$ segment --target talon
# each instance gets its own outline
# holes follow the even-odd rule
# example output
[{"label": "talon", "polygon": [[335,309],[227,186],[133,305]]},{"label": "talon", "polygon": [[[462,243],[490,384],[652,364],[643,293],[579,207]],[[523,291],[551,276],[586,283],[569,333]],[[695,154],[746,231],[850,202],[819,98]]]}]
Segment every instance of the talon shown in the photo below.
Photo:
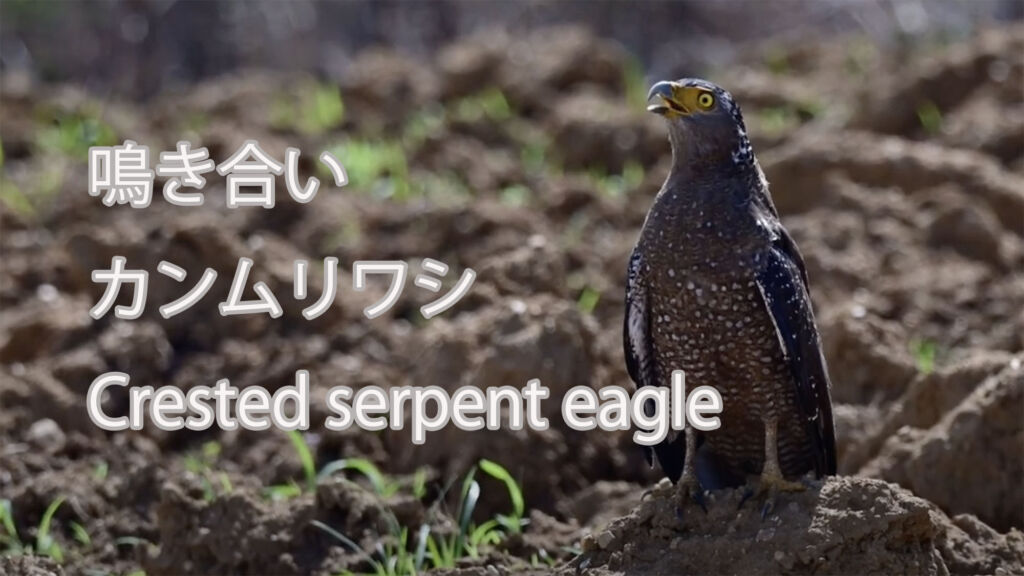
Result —
[{"label": "talon", "polygon": [[740,501],[737,506],[737,511],[741,509],[746,502],[755,494],[754,490],[749,486],[745,486],[743,494]]},{"label": "talon", "polygon": [[786,480],[782,473],[779,459],[777,437],[777,428],[775,418],[765,420],[765,460],[762,470],[757,491],[758,496],[766,496],[761,512],[762,521],[774,510],[776,497],[779,492],[794,492],[803,491],[806,487],[803,483]]},{"label": "talon", "polygon": [[684,475],[679,481],[677,485],[676,499],[677,507],[677,516],[681,521],[683,512],[688,503],[692,503],[698,505],[707,514],[707,510],[703,490],[695,476]]},{"label": "talon", "polygon": [[766,519],[770,513],[774,510],[776,498],[780,492],[797,492],[805,490],[806,486],[800,482],[786,480],[780,473],[767,470],[761,475],[756,495],[765,497],[765,501],[761,511],[761,516],[762,520]]},{"label": "talon", "polygon": [[697,504],[702,510],[707,515],[707,509],[705,501],[704,491],[699,488],[691,494],[691,498],[693,502]]},{"label": "talon", "polygon": [[761,475],[758,491],[759,494],[769,493],[774,494],[781,492],[800,492],[806,490],[806,485],[798,481],[788,481],[779,474],[766,473]]},{"label": "talon", "polygon": [[677,517],[682,518],[683,509],[689,501],[697,504],[707,514],[707,510],[704,500],[703,489],[695,473],[694,460],[697,447],[697,436],[692,428],[687,427],[685,431],[686,449],[682,474],[676,486]]}]

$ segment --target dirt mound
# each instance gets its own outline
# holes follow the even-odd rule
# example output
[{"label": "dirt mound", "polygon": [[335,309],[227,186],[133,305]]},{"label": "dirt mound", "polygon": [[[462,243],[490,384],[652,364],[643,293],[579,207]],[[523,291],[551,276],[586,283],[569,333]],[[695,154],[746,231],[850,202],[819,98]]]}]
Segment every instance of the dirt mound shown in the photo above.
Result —
[{"label": "dirt mound", "polygon": [[762,519],[755,497],[737,509],[744,496],[743,489],[711,493],[706,513],[692,504],[677,513],[671,486],[661,485],[632,513],[584,541],[584,553],[560,574],[678,574],[682,573],[819,574],[881,573],[888,574],[937,574],[1018,573],[1024,570],[1024,534],[1017,530],[1001,536],[971,516],[948,517],[932,504],[895,485],[876,480],[856,478],[834,478],[814,483],[802,493],[781,495],[773,512]]},{"label": "dirt mound", "polygon": [[0,572],[7,575],[14,576],[47,576],[62,575],[66,572],[53,560],[49,558],[34,556],[0,556]]},{"label": "dirt mound", "polygon": [[920,122],[921,106],[926,104],[934,107],[941,113],[946,113],[959,107],[964,101],[970,101],[974,90],[995,84],[1007,102],[1019,103],[1019,86],[1024,74],[1024,33],[1019,25],[1013,34],[1003,30],[994,30],[981,35],[972,42],[959,45],[925,62],[910,75],[894,78],[887,90],[873,90],[868,100],[851,122],[852,127],[893,134],[915,133],[924,129]]},{"label": "dirt mound", "polygon": [[[1024,370],[1018,357],[1004,370],[985,380],[958,405],[930,428],[902,428],[885,442],[878,456],[861,469],[861,474],[893,481],[934,502],[951,513],[971,512],[998,529],[1024,525],[1024,494],[1021,489],[1021,480],[1024,476],[1024,463],[1020,459],[1024,438],[1024,424],[1020,409],[1024,402]],[[965,464],[964,459],[998,463],[992,467],[976,467]]]},{"label": "dirt mound", "polygon": [[201,485],[186,481],[164,484],[156,510],[161,545],[157,554],[143,561],[147,574],[166,575],[220,573],[243,574],[302,574],[328,567],[334,570],[353,568],[359,564],[361,557],[345,557],[353,551],[333,548],[331,535],[310,524],[314,520],[321,521],[372,551],[373,545],[388,529],[385,518],[385,506],[374,494],[350,482],[338,479],[318,485],[315,499],[307,496],[285,502],[267,502],[253,494],[240,491],[212,501],[204,496]]},{"label": "dirt mound", "polygon": [[878,453],[882,445],[902,428],[907,427],[925,430],[935,426],[943,416],[953,410],[988,377],[1013,366],[1014,356],[1006,353],[992,352],[977,355],[968,359],[929,373],[918,374],[900,398],[888,407],[883,415],[877,411],[865,411],[862,415],[872,419],[872,425],[860,438],[851,438],[847,449],[841,451],[840,473],[852,473],[857,471],[871,458]]}]

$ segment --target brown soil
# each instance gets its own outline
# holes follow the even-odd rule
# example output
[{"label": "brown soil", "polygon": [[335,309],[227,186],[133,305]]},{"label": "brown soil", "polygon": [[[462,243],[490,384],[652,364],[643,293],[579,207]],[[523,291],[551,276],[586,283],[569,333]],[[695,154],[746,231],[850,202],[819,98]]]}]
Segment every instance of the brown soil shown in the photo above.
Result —
[{"label": "brown soil", "polygon": [[938,507],[894,485],[879,480],[854,477],[835,477],[816,483],[803,492],[791,495],[763,518],[755,497],[745,502],[743,490],[714,492],[706,513],[692,505],[677,512],[673,488],[663,484],[632,513],[584,540],[584,554],[561,572],[566,573],[604,574],[621,572],[644,574],[714,573],[761,574],[895,574],[982,574],[1017,571],[1024,563],[1024,534],[1017,530],[1002,536],[970,515],[948,518]]},{"label": "brown soil", "polygon": [[[784,71],[751,52],[713,80],[734,89],[785,223],[804,252],[834,385],[841,475],[782,498],[765,520],[733,490],[711,494],[707,509],[676,509],[665,486],[640,499],[657,478],[626,433],[571,432],[556,414],[560,395],[574,385],[627,385],[620,335],[626,257],[670,160],[662,126],[628,96],[624,51],[579,29],[550,29],[480,48],[484,38],[469,38],[422,62],[379,49],[357,57],[340,89],[347,113],[342,124],[314,132],[276,117],[281,98],[298,108],[304,79],[250,73],[214,80],[145,104],[103,101],[74,87],[5,83],[2,95],[3,195],[0,216],[0,497],[10,500],[22,541],[32,542],[43,511],[58,495],[68,498],[54,516],[53,534],[66,552],[63,567],[43,558],[1,558],[0,573],[280,574],[369,571],[365,559],[310,523],[322,521],[372,553],[392,514],[405,525],[451,529],[440,492],[482,457],[500,462],[521,481],[532,516],[526,531],[456,570],[456,574],[623,573],[1024,573],[1024,353],[1024,101],[1024,28],[998,29],[951,47],[926,49],[904,66],[875,52],[849,66],[849,40],[783,48]],[[106,208],[86,194],[83,156],[45,142],[48,119],[99,116],[115,136],[167,151],[181,138],[206,147],[218,162],[251,137],[279,160],[288,145],[303,150],[303,170],[312,175],[318,152],[350,136],[401,143],[415,191],[410,198],[385,198],[386,185],[356,182],[341,190],[326,185],[310,206],[291,203],[281,181],[275,210],[225,210],[223,179],[209,177],[204,208],[170,207],[156,193],[150,209]],[[404,493],[383,500],[360,477],[334,478],[293,500],[269,501],[262,489],[303,477],[288,437],[278,432],[102,433],[87,418],[83,400],[91,380],[104,371],[126,371],[134,384],[192,386],[229,378],[236,386],[290,384],[297,368],[311,371],[315,428],[307,435],[318,462],[364,456],[403,482],[424,466],[430,482],[423,502]],[[406,431],[325,433],[323,395],[331,385],[520,386],[537,377],[552,389],[549,431],[469,433],[447,428],[413,448]],[[350,262],[361,259],[419,260],[425,256],[479,272],[469,296],[442,316],[423,323],[416,311],[431,295],[408,287],[396,309],[370,322],[360,312],[381,293],[351,291]],[[139,321],[88,318],[102,291],[89,276],[116,255],[150,272],[149,307]],[[340,259],[339,297],[327,315],[307,323],[290,293],[293,260]],[[215,309],[243,255],[282,302],[284,317],[220,317]],[[186,313],[165,322],[155,308],[181,295],[181,285],[154,272],[160,259],[178,263],[195,280],[207,266],[220,274],[208,296]],[[509,509],[501,484],[484,479],[480,519]],[[188,464],[212,440],[220,450],[209,458],[215,485]],[[922,125],[918,113],[924,97],[941,113],[941,126]],[[502,92],[509,114],[478,110],[495,88]],[[90,545],[73,540],[72,521],[87,529]],[[109,411],[125,410],[126,395],[112,397]],[[530,563],[543,550],[559,567]]]}]

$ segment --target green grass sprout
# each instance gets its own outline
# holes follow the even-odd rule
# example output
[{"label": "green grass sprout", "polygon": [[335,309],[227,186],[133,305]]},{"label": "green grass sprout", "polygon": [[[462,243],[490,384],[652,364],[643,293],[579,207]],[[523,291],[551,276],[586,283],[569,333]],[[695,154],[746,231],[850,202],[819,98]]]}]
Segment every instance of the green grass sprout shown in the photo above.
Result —
[{"label": "green grass sprout", "polygon": [[210,502],[218,495],[214,484],[219,484],[221,494],[230,493],[233,488],[229,478],[225,472],[214,473],[213,467],[220,455],[221,447],[217,441],[208,441],[203,444],[198,452],[187,454],[184,459],[185,469],[199,477],[203,489],[204,501]]},{"label": "green grass sprout", "polygon": [[[415,548],[410,550],[408,528],[401,527],[394,515],[389,514],[387,519],[390,533],[378,539],[373,555],[367,553],[358,544],[341,532],[318,520],[312,520],[311,524],[337,540],[353,552],[371,567],[373,576],[413,576],[420,572],[424,563],[426,549],[430,531],[429,525],[422,524],[417,532],[417,540]],[[349,572],[342,572],[347,575],[355,573]]]},{"label": "green grass sprout", "polygon": [[122,536],[115,539],[114,542],[115,546],[126,546],[135,547],[144,545],[148,546],[152,544],[144,538],[133,536]]},{"label": "green grass sprout", "polygon": [[928,340],[916,339],[910,342],[910,350],[915,359],[916,364],[919,372],[927,375],[934,371],[935,367],[937,352],[937,347],[935,343]]},{"label": "green grass sprout", "polygon": [[317,482],[317,474],[314,457],[302,433],[296,430],[288,430],[287,434],[299,458],[304,474],[306,482],[306,488],[311,491],[315,490]]},{"label": "green grass sprout", "polygon": [[85,547],[91,547],[91,538],[86,529],[81,524],[72,521],[70,524],[74,538]]},{"label": "green grass sprout", "polygon": [[97,117],[89,113],[68,113],[58,112],[53,115],[52,124],[39,130],[37,134],[35,144],[42,152],[58,156],[65,156],[85,161],[88,157],[88,149],[93,146],[111,146],[117,143],[113,129]]},{"label": "green grass sprout", "polygon": [[303,492],[302,487],[292,479],[289,483],[270,486],[264,489],[264,496],[273,501],[277,501],[288,500],[300,496]]},{"label": "green grass sprout", "polygon": [[920,123],[925,132],[931,135],[938,134],[942,128],[943,118],[942,113],[935,103],[929,100],[925,100],[919,104],[916,112]]},{"label": "green grass sprout", "polygon": [[532,195],[530,189],[525,186],[519,184],[515,184],[503,188],[500,193],[500,198],[503,203],[512,206],[523,206],[527,205]]},{"label": "green grass sprout", "polygon": [[55,561],[59,563],[63,562],[64,557],[62,548],[51,535],[51,525],[53,517],[57,510],[65,500],[65,496],[60,496],[49,504],[42,517],[37,532],[35,549],[37,553],[47,555]]},{"label": "green grass sprout", "polygon": [[3,547],[4,553],[16,555],[22,553],[24,547],[21,541],[13,519],[13,514],[10,500],[4,499],[0,501],[0,525],[5,530],[0,536],[0,543]]},{"label": "green grass sprout", "polygon": [[447,121],[444,108],[434,104],[418,111],[412,115],[403,128],[402,135],[402,142],[412,148],[418,147],[431,136],[442,132]]},{"label": "green grass sprout", "polygon": [[417,500],[421,500],[426,496],[427,488],[428,473],[426,468],[420,467],[415,471],[412,484],[412,491],[413,495]]},{"label": "green grass sprout", "polygon": [[600,293],[591,287],[586,285],[581,292],[577,300],[577,307],[580,312],[584,314],[592,314],[600,299]]},{"label": "green grass sprout", "polygon": [[535,568],[553,568],[556,564],[556,559],[549,555],[546,549],[541,548],[538,552],[531,555],[531,566]]},{"label": "green grass sprout", "polygon": [[[485,547],[499,544],[508,534],[521,532],[524,526],[525,502],[521,488],[509,472],[498,463],[484,459],[462,478],[456,512],[449,522],[446,518],[443,524],[452,527],[439,531],[434,530],[435,521],[426,522],[416,527],[402,526],[392,512],[386,512],[387,532],[379,536],[373,551],[369,552],[343,533],[319,520],[311,520],[311,525],[329,535],[358,556],[374,576],[414,576],[428,569],[443,569],[454,568],[462,558],[480,558]],[[368,460],[355,458],[340,460],[329,464],[318,474],[321,479],[343,471],[354,471],[367,477],[376,493],[381,494],[410,485],[414,496],[421,499],[425,496],[428,472],[424,467],[417,470],[410,483],[391,480]],[[504,484],[512,503],[512,513],[494,517],[477,524],[472,520],[481,495],[481,488],[476,476],[478,468],[488,475]],[[442,505],[454,479],[442,492],[430,510]],[[537,558],[549,566],[555,562],[543,551]]]},{"label": "green grass sprout", "polygon": [[367,478],[373,488],[375,493],[384,498],[392,496],[400,490],[402,484],[389,478],[380,471],[378,467],[368,460],[363,458],[352,458],[334,461],[324,466],[317,475],[317,479],[323,479],[341,471],[355,471]]},{"label": "green grass sprout", "polygon": [[36,537],[34,546],[25,544],[21,539],[14,522],[12,507],[10,500],[0,500],[0,526],[2,530],[0,534],[0,552],[4,555],[46,555],[58,563],[64,563],[64,550],[52,535],[52,521],[55,514],[65,500],[65,496],[60,496],[51,502],[44,512],[36,531]]},{"label": "green grass sprout", "polygon": [[509,120],[512,116],[512,111],[504,94],[500,89],[492,88],[473,95],[468,96],[454,103],[453,107],[454,117],[457,121],[473,122],[485,119],[492,122],[503,122]]},{"label": "green grass sprout", "polygon": [[[352,139],[329,148],[330,152],[343,163],[351,185],[360,190],[369,192],[375,196],[402,200],[407,199],[412,195],[413,189],[410,181],[408,164],[405,152],[399,142],[387,140],[370,140]],[[329,174],[326,167],[322,167],[326,178]]]},{"label": "green grass sprout", "polygon": [[608,175],[600,168],[592,168],[588,173],[589,178],[596,188],[609,197],[618,198],[638,188],[643,182],[645,175],[645,169],[637,162],[632,160],[625,163],[621,173],[617,175]]},{"label": "green grass sprout", "polygon": [[292,130],[305,135],[320,135],[340,125],[344,118],[345,109],[338,86],[311,81],[303,84],[296,95],[280,95],[271,105],[269,122],[272,128],[283,130]]},{"label": "green grass sprout", "polygon": [[482,459],[479,463],[480,469],[492,477],[504,483],[512,503],[512,513],[508,515],[498,515],[495,520],[510,533],[520,533],[524,524],[525,501],[521,489],[516,481],[506,469],[493,461]]},{"label": "green grass sprout", "polygon": [[550,142],[542,137],[537,137],[525,143],[522,148],[520,154],[520,160],[526,172],[531,175],[538,175],[544,173],[548,168],[552,167],[549,156]]}]

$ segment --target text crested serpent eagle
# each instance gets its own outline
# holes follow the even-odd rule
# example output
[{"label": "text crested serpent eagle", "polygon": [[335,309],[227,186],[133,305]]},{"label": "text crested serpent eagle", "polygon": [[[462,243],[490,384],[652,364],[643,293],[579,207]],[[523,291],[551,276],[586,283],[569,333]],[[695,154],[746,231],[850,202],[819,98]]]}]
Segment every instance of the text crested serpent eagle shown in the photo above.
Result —
[{"label": "text crested serpent eagle", "polygon": [[728,92],[709,82],[693,79],[658,83],[650,90],[648,110],[666,118],[673,157],[672,169],[651,207],[628,265],[623,345],[629,373],[637,386],[668,386],[674,369],[685,370],[687,386],[714,386],[722,396],[721,428],[703,433],[691,427],[653,447],[653,454],[666,475],[678,484],[680,497],[700,500],[703,489],[742,485],[750,475],[760,475],[759,492],[768,494],[769,506],[777,491],[803,488],[796,480],[811,470],[818,477],[836,472],[836,449],[830,395],[830,383],[813,314],[804,264],[796,245],[782,225],[746,133],[741,111]]}]

